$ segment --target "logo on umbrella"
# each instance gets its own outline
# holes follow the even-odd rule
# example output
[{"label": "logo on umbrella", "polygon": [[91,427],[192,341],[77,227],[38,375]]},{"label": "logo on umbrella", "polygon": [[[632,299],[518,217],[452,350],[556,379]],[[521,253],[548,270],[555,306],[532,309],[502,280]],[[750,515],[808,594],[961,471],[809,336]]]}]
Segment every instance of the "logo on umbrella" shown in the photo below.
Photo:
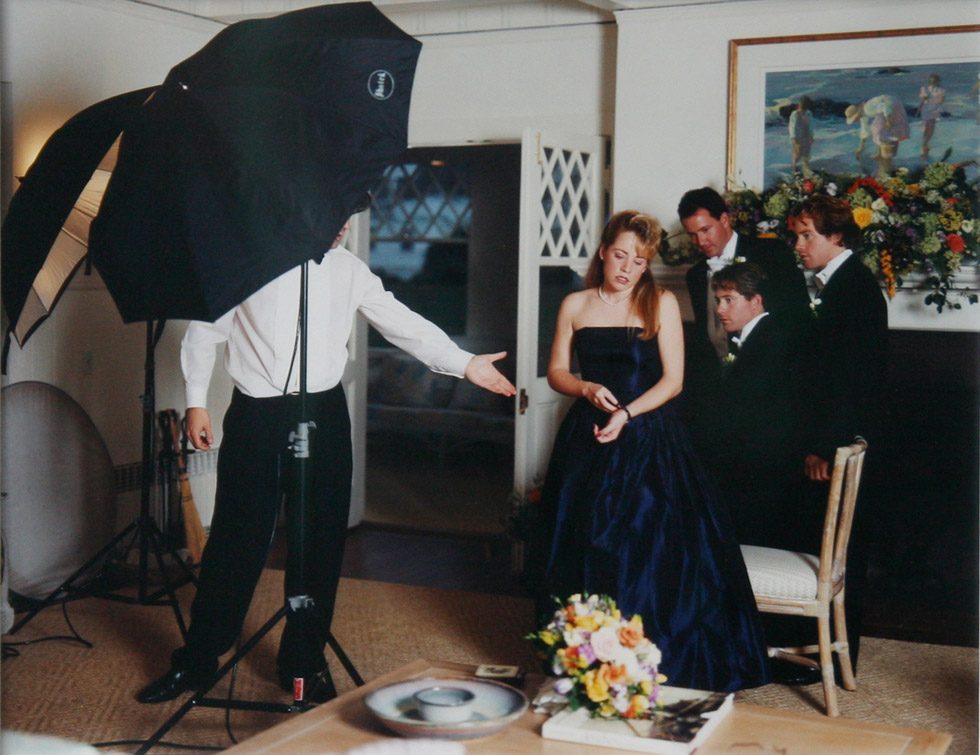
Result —
[{"label": "logo on umbrella", "polygon": [[394,79],[391,73],[386,70],[380,69],[372,72],[369,77],[368,82],[368,90],[370,95],[377,100],[386,100],[391,96],[394,90]]}]

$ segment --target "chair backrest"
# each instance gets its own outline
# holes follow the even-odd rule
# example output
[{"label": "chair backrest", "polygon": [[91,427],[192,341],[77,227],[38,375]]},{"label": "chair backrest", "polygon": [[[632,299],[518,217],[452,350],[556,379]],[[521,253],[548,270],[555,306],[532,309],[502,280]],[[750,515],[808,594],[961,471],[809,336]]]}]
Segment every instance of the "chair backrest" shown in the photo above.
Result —
[{"label": "chair backrest", "polygon": [[863,438],[857,436],[851,445],[838,448],[836,452],[829,492],[820,551],[820,564],[818,574],[818,597],[828,598],[833,585],[845,574],[848,544],[854,519],[857,498],[868,444]]}]

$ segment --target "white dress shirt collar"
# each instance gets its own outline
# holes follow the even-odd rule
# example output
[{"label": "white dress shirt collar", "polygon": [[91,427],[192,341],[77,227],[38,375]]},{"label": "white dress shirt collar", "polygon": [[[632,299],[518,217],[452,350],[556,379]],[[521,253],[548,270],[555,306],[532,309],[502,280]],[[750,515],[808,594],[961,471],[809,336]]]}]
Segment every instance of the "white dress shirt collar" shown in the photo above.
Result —
[{"label": "white dress shirt collar", "polygon": [[850,249],[846,249],[830,260],[824,267],[824,268],[815,275],[816,280],[819,281],[818,286],[821,290],[827,284],[834,273],[853,253]]},{"label": "white dress shirt collar", "polygon": [[738,234],[733,231],[721,254],[717,256],[705,258],[711,274],[715,273],[733,263],[735,259],[735,254],[738,238]]},{"label": "white dress shirt collar", "polygon": [[748,322],[742,329],[739,335],[732,338],[732,341],[741,347],[757,324],[770,313],[764,311]]}]

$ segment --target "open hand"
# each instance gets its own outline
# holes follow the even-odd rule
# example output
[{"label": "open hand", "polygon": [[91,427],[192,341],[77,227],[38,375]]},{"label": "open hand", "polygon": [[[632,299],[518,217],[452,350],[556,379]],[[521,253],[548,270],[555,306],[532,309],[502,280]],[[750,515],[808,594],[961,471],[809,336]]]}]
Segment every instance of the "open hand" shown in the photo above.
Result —
[{"label": "open hand", "polygon": [[467,365],[464,376],[467,380],[480,387],[495,393],[507,396],[512,396],[516,394],[516,388],[504,375],[497,370],[493,363],[507,356],[507,352],[500,352],[493,354],[475,355]]}]

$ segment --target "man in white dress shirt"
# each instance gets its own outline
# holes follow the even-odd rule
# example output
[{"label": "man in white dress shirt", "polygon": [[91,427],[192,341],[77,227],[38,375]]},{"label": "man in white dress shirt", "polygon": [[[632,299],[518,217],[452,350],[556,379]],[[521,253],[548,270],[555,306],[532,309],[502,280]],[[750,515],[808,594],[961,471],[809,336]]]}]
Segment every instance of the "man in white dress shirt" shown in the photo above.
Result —
[{"label": "man in white dress shirt", "polygon": [[[224,421],[214,514],[204,555],[185,646],[173,651],[170,671],[141,689],[136,698],[143,703],[161,703],[202,685],[216,672],[218,657],[230,649],[239,634],[271,541],[292,453],[287,449],[289,432],[296,427],[299,383],[297,350],[301,268],[297,267],[272,281],[214,323],[191,322],[180,347],[187,402],[187,433],[196,449],[210,450],[214,438],[205,400],[218,344],[226,343],[225,366],[236,388]],[[361,260],[339,245],[350,226],[346,224],[322,260],[308,263],[308,305],[307,414],[313,425],[310,442],[305,590],[314,599],[312,608],[289,611],[277,658],[280,685],[292,692],[295,678],[302,679],[305,700],[320,703],[336,695],[323,653],[339,581],[349,511],[352,462],[349,414],[340,381],[348,358],[347,343],[358,311],[385,337],[439,373],[462,377],[492,392],[513,396],[516,388],[492,364],[506,354],[473,355],[457,347],[442,330],[398,302]]]}]

